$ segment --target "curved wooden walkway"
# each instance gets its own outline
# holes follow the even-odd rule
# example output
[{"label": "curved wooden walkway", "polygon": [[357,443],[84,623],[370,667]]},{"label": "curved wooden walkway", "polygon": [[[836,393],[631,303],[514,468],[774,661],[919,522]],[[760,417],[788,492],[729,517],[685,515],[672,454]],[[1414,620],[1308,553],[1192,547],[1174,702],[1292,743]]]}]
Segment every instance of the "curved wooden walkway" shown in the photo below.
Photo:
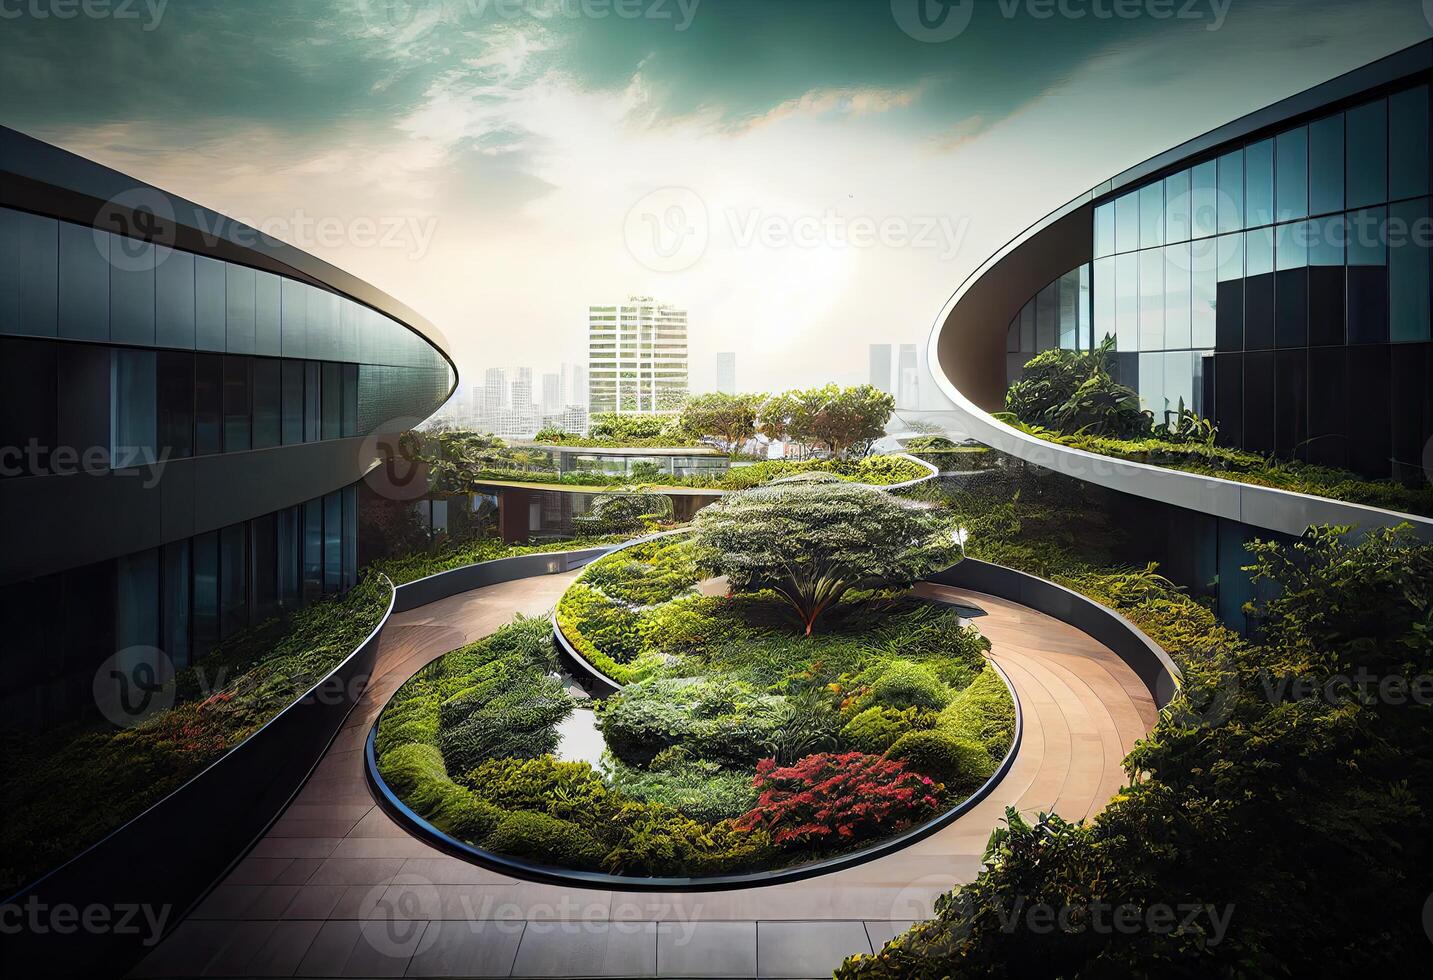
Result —
[{"label": "curved wooden walkway", "polygon": [[1018,693],[1024,717],[1023,742],[1011,769],[989,797],[948,827],[899,853],[848,870],[796,883],[723,892],[650,894],[568,888],[515,880],[449,857],[408,835],[375,806],[365,782],[361,753],[369,728],[393,691],[418,668],[445,652],[493,631],[518,613],[546,612],[575,576],[574,572],[515,581],[455,596],[393,617],[384,633],[374,681],[311,779],[264,839],[133,974],[140,977],[255,976],[581,976],[826,977],[845,955],[875,949],[915,920],[929,917],[935,897],[977,874],[984,844],[1010,804],[1029,814],[1052,809],[1071,819],[1094,815],[1124,782],[1120,760],[1156,720],[1152,699],[1131,670],[1109,649],[1061,622],[1007,600],[940,586],[920,586],[923,594],[980,610],[975,620]]}]

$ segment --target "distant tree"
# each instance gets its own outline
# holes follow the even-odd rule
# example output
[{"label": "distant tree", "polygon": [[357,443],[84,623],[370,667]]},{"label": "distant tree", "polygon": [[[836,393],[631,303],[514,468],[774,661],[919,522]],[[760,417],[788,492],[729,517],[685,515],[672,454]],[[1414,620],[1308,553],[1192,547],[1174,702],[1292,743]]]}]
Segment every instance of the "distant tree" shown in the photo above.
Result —
[{"label": "distant tree", "polygon": [[758,412],[766,396],[754,394],[734,394],[713,392],[691,397],[682,408],[679,419],[682,428],[693,435],[718,437],[730,448],[755,436]]},{"label": "distant tree", "polygon": [[884,434],[886,425],[894,408],[894,398],[868,384],[845,388],[832,384],[802,393],[803,409],[800,422],[804,441],[812,441],[823,445],[834,455],[843,455],[853,447],[867,445]]},{"label": "distant tree", "polygon": [[932,511],[914,508],[886,492],[850,483],[775,483],[733,495],[699,512],[695,520],[697,544],[704,563],[718,574],[726,575],[732,590],[747,592],[773,590],[793,608],[809,637],[821,614],[850,590],[907,586],[923,575],[958,561],[961,553],[943,518]]},{"label": "distant tree", "polygon": [[535,441],[541,443],[561,443],[578,435],[570,432],[557,425],[547,425],[540,429],[534,436]]},{"label": "distant tree", "polygon": [[772,394],[763,400],[758,411],[758,430],[760,434],[773,441],[779,441],[787,439],[799,408],[798,401],[794,392]]},{"label": "distant tree", "polygon": [[591,417],[589,436],[595,439],[609,439],[621,442],[639,442],[651,440],[670,434],[674,428],[674,418],[668,415],[598,413]]}]

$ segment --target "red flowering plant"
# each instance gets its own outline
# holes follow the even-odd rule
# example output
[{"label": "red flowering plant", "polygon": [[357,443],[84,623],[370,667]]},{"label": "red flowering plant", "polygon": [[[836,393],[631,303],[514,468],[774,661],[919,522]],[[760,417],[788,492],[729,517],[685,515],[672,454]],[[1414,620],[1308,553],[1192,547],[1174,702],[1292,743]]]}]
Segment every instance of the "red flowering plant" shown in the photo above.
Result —
[{"label": "red flowering plant", "polygon": [[858,752],[814,754],[786,767],[779,767],[773,758],[759,762],[754,782],[761,795],[755,808],[737,820],[741,830],[767,830],[778,845],[832,847],[878,835],[887,835],[904,828],[935,812],[939,808],[938,785],[927,777],[908,770],[904,763]]}]

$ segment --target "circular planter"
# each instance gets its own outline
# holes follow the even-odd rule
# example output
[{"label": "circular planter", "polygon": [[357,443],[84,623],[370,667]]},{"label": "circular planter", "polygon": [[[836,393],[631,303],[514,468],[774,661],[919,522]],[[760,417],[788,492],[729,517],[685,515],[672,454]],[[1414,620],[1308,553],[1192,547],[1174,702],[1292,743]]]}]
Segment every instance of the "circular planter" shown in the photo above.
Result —
[{"label": "circular planter", "polygon": [[449,854],[509,876],[549,884],[636,892],[728,890],[795,882],[850,868],[886,857],[939,831],[979,804],[1007,774],[1022,742],[1023,722],[1020,701],[1005,672],[993,661],[988,661],[1006,685],[1015,708],[1015,723],[1012,743],[991,777],[961,803],[902,834],[839,856],[777,869],[736,874],[683,877],[645,877],[574,870],[545,865],[488,851],[449,836],[416,814],[391,789],[378,773],[375,742],[381,714],[368,735],[365,747],[365,773],[371,790],[380,807],[414,836]]}]

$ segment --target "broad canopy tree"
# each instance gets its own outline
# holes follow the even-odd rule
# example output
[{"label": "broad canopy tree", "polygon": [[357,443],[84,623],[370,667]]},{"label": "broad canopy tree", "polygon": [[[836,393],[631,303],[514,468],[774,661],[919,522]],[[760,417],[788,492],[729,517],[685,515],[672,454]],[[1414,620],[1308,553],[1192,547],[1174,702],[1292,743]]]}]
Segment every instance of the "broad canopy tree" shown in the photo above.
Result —
[{"label": "broad canopy tree", "polygon": [[714,392],[691,397],[682,408],[679,418],[681,428],[692,433],[716,436],[730,448],[756,435],[757,414],[765,396],[754,394],[732,394],[721,392]]},{"label": "broad canopy tree", "polygon": [[700,511],[695,519],[697,545],[703,562],[715,573],[726,575],[733,591],[773,590],[794,609],[808,637],[822,613],[853,589],[899,588],[960,559],[961,551],[945,520],[934,512],[914,507],[884,491],[849,483],[779,482],[728,496],[723,502]]}]

